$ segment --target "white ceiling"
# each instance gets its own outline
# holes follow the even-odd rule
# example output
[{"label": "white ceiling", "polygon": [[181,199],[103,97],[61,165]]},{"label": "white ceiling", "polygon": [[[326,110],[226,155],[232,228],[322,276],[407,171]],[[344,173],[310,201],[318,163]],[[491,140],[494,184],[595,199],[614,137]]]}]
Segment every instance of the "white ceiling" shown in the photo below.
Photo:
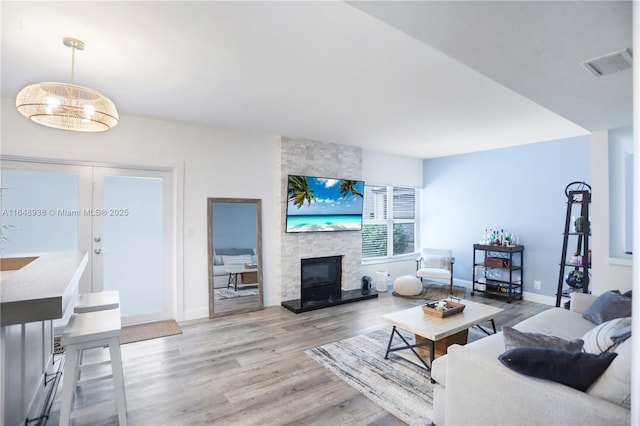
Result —
[{"label": "white ceiling", "polygon": [[427,158],[569,137],[600,129],[631,125],[631,71],[599,79],[580,67],[579,61],[631,46],[631,2],[358,2],[134,2],[2,2],[1,78],[3,96],[14,97],[23,86],[38,81],[70,81],[70,50],[62,45],[63,36],[81,38],[88,47],[76,55],[76,83],[97,89],[114,100],[125,124],[128,114],[354,145],[381,152]]}]

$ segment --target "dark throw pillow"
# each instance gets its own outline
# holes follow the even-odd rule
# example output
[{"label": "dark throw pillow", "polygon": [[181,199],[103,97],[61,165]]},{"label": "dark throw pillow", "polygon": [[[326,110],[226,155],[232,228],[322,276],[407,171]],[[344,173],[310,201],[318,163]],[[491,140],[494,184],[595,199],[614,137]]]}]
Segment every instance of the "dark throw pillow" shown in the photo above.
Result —
[{"label": "dark throw pillow", "polygon": [[583,316],[586,319],[596,324],[600,324],[613,319],[631,316],[631,307],[632,299],[623,295],[617,290],[611,290],[602,294],[584,311]]},{"label": "dark throw pillow", "polygon": [[534,377],[555,381],[584,392],[607,368],[618,354],[614,352],[604,352],[598,355],[584,352],[570,352],[556,349],[542,348],[521,347],[507,351],[499,356],[499,360],[510,369],[519,373]]},{"label": "dark throw pillow", "polygon": [[511,327],[503,326],[502,329],[504,342],[506,351],[519,347],[538,347],[565,350],[571,352],[580,352],[584,344],[583,339],[577,339],[569,341],[562,338],[538,333],[522,332]]}]

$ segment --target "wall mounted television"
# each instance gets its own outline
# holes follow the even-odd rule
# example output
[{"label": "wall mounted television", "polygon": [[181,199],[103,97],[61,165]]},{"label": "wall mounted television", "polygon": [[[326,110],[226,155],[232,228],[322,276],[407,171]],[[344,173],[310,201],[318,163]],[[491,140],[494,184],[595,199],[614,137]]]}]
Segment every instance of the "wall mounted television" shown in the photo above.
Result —
[{"label": "wall mounted television", "polygon": [[362,221],[364,186],[364,181],[296,175],[288,175],[286,233],[346,231],[358,231],[362,229]]}]

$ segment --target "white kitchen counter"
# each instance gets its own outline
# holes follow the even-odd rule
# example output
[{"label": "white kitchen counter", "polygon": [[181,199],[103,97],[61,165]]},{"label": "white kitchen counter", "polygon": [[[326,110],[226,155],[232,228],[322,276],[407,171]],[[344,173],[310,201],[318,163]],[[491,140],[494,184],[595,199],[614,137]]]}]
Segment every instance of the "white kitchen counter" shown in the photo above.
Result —
[{"label": "white kitchen counter", "polygon": [[79,282],[88,262],[87,252],[81,251],[72,252],[46,253],[25,257],[0,259],[0,269],[4,269],[0,279],[0,357],[2,368],[0,383],[2,398],[0,408],[0,424],[10,426],[24,425],[27,418],[32,419],[40,416],[53,387],[57,386],[57,380],[52,380],[56,369],[53,363],[53,320],[65,322],[65,311],[71,312],[79,290]]},{"label": "white kitchen counter", "polygon": [[0,282],[0,310],[1,326],[34,322],[62,318],[66,308],[73,300],[78,291],[79,280],[86,266],[88,259],[87,253],[83,251],[74,252],[49,253],[36,256],[34,260],[7,276],[3,276]]}]

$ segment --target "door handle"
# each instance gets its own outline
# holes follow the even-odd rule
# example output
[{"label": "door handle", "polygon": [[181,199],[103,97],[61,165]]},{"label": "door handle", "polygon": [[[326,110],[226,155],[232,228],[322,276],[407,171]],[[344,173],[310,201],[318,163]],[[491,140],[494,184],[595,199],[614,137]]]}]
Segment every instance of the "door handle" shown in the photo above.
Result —
[{"label": "door handle", "polygon": [[103,249],[97,248],[94,250],[95,254],[99,255],[102,254],[106,254],[109,252],[103,251],[101,250]]}]

